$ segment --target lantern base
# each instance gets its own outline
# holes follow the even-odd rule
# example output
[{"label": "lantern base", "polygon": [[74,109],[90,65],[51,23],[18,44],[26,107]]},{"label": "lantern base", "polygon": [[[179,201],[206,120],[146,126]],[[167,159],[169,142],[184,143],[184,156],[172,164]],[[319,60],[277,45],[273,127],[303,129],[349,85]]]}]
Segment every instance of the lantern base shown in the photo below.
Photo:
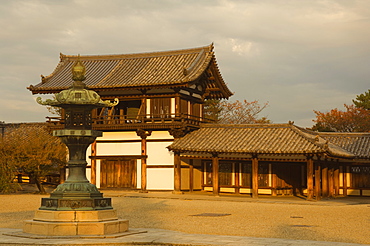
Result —
[{"label": "lantern base", "polygon": [[50,236],[66,236],[89,235],[106,235],[122,233],[128,231],[129,221],[124,219],[117,219],[116,210],[112,209],[111,210],[91,211],[52,211],[40,210],[36,211],[34,219],[25,221],[24,222],[23,232],[25,233]]}]

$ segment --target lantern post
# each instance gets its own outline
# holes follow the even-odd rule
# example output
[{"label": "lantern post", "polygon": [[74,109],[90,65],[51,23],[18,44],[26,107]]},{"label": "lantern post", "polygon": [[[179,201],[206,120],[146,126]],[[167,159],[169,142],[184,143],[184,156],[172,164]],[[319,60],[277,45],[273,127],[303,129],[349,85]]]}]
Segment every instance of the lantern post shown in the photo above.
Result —
[{"label": "lantern post", "polygon": [[89,182],[86,176],[86,151],[90,144],[94,142],[96,138],[102,136],[102,131],[97,131],[92,129],[92,110],[96,108],[111,107],[118,104],[118,99],[115,99],[113,103],[101,100],[100,96],[93,90],[89,90],[84,82],[85,78],[85,67],[78,57],[72,68],[72,73],[73,85],[68,89],[56,94],[54,100],[49,99],[43,102],[40,97],[36,99],[39,104],[53,106],[62,108],[64,113],[65,125],[64,129],[53,131],[53,135],[59,137],[67,145],[69,152],[69,160],[67,164],[69,169],[69,175],[65,182],[61,184],[51,193],[49,198],[42,198],[41,207],[36,212],[35,219],[25,222],[23,231],[26,233],[39,234],[54,236],[83,235],[101,235],[121,233],[128,230],[128,221],[117,218],[115,209],[113,209],[111,202],[111,198],[104,198],[95,185]]}]

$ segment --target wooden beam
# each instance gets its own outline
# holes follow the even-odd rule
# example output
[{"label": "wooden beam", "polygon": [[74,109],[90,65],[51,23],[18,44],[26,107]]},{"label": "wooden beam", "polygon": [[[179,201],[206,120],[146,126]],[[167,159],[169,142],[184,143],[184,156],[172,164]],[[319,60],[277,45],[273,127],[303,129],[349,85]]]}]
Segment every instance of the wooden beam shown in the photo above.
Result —
[{"label": "wooden beam", "polygon": [[99,156],[89,156],[90,159],[95,160],[127,160],[138,159],[147,158],[147,155],[103,155]]},{"label": "wooden beam", "polygon": [[212,157],[212,176],[213,194],[218,197],[219,193],[219,158],[217,154],[213,154]]},{"label": "wooden beam", "polygon": [[180,154],[179,152],[175,152],[174,155],[174,193],[181,193],[181,161]]},{"label": "wooden beam", "polygon": [[313,181],[314,167],[313,158],[312,156],[308,156],[307,159],[307,199],[312,201],[314,193]]},{"label": "wooden beam", "polygon": [[258,162],[257,155],[254,155],[252,158],[252,198],[258,198]]}]

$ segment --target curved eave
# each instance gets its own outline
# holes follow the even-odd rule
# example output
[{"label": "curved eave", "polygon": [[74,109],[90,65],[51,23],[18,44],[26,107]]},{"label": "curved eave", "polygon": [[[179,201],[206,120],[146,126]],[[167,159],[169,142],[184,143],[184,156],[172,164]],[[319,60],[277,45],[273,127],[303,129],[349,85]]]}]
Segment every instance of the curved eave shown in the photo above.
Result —
[{"label": "curved eave", "polygon": [[[107,66],[112,70],[106,73],[101,75],[99,79],[95,76],[91,81],[86,80],[86,83],[89,88],[99,91],[112,90],[129,90],[133,89],[146,90],[156,88],[177,88],[185,87],[205,76],[206,80],[210,79],[207,73],[207,69],[212,69],[215,80],[208,83],[215,83],[215,91],[207,92],[207,95],[216,98],[229,98],[232,94],[224,82],[217,65],[213,50],[213,43],[212,45],[197,48],[171,51],[134,54],[95,56],[74,56],[60,55],[60,61],[57,66],[51,74],[42,78],[41,83],[27,87],[33,94],[43,94],[56,93],[69,88],[68,76],[66,74],[72,63],[78,59],[86,63],[96,61],[109,60],[115,63],[109,63]],[[121,61],[118,59],[149,59],[153,58],[180,55],[188,56],[193,54],[197,54],[193,61],[189,61],[186,67],[177,66],[174,72],[174,78],[170,77],[162,82],[159,80],[151,82],[151,78],[143,78],[134,83],[127,83],[123,81],[110,84],[107,80],[113,79],[116,70],[120,71]],[[61,81],[56,80],[54,76],[61,76]],[[89,66],[96,67],[92,62]],[[119,81],[120,77],[112,81]]]},{"label": "curved eave", "polygon": [[321,150],[307,151],[277,151],[257,150],[249,150],[243,151],[245,150],[235,151],[229,151],[213,149],[207,149],[203,150],[186,148],[174,148],[170,146],[166,147],[171,151],[175,152],[186,153],[188,152],[200,154],[207,154],[211,153],[226,154],[230,155],[234,154],[241,155],[250,155],[254,154],[271,155],[300,155],[319,154],[325,154],[326,152]]}]

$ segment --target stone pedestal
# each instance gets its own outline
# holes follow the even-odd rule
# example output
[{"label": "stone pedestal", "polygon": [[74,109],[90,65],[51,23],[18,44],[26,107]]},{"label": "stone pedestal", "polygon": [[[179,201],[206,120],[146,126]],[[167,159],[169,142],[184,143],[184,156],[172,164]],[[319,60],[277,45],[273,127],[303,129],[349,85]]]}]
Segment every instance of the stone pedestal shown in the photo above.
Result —
[{"label": "stone pedestal", "polygon": [[105,235],[116,234],[128,231],[129,221],[122,219],[118,219],[115,209],[111,209],[109,210],[85,211],[60,211],[38,210],[36,212],[33,220],[29,220],[24,222],[23,232],[32,234],[36,234],[50,236],[66,236],[89,235]]}]

